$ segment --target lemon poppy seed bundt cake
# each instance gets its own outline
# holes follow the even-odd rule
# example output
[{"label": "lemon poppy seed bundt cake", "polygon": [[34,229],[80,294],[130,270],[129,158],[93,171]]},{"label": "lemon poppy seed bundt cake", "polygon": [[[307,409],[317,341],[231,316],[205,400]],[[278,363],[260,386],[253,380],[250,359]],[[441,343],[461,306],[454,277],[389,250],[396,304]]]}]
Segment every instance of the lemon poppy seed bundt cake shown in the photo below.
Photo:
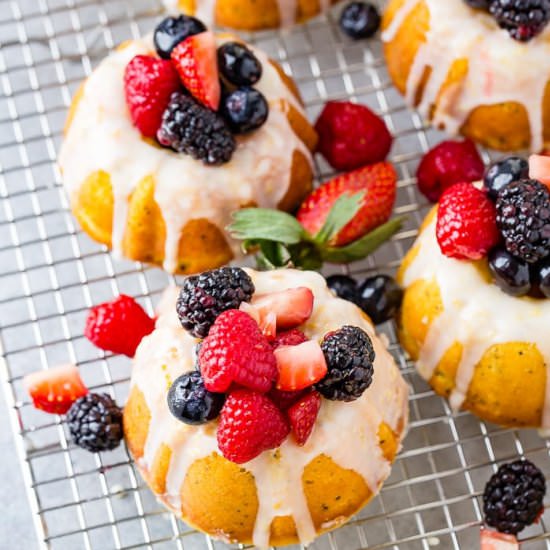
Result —
[{"label": "lemon poppy seed bundt cake", "polygon": [[206,0],[164,0],[165,7],[172,12],[180,12],[197,17],[210,25],[216,24],[221,26],[244,30],[257,30],[281,27],[285,28],[301,22],[328,11],[337,0]]},{"label": "lemon poppy seed bundt cake", "polygon": [[83,228],[91,237],[130,259],[162,265],[169,272],[192,273],[222,265],[240,253],[240,246],[224,232],[232,212],[244,206],[276,207],[285,210],[294,210],[312,187],[312,152],[316,143],[316,134],[306,118],[294,83],[277,64],[260,51],[228,35],[214,35],[201,24],[178,24],[174,18],[168,18],[159,24],[155,36],[127,42],[103,61],[83,84],[75,96],[69,115],[59,161],[64,183],[69,193],[72,210]]},{"label": "lemon poppy seed bundt cake", "polygon": [[469,2],[465,0],[390,0],[383,21],[384,50],[391,79],[410,105],[417,107],[421,114],[435,125],[452,133],[461,133],[491,148],[502,150],[530,149],[539,153],[550,141],[550,27],[546,25],[550,19],[550,5],[546,2],[507,2],[503,0],[488,0],[484,2]]},{"label": "lemon poppy seed bundt cake", "polygon": [[237,268],[223,268],[185,279],[181,290],[169,288],[160,303],[155,331],[143,339],[134,358],[130,395],[124,411],[125,439],[141,473],[157,497],[184,521],[226,542],[252,543],[261,548],[300,542],[306,545],[320,533],[342,525],[375,495],[388,474],[407,427],[407,387],[395,363],[364,314],[354,304],[335,297],[319,273],[286,269],[263,272]]}]

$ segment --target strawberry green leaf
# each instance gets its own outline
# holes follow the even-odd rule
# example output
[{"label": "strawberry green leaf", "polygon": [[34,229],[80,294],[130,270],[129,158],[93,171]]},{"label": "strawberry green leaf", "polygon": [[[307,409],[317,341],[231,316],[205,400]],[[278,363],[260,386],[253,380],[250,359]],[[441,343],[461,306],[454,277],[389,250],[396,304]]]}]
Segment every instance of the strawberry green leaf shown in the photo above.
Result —
[{"label": "strawberry green leaf", "polygon": [[308,236],[301,224],[291,215],[277,210],[262,208],[244,208],[233,213],[233,223],[226,228],[234,238],[242,240],[265,240],[274,241],[285,244],[296,244]]},{"label": "strawberry green leaf", "polygon": [[344,194],[337,199],[328,214],[323,225],[319,231],[314,237],[315,241],[319,243],[325,243],[337,235],[339,231],[351,221],[360,209],[365,195],[365,190],[352,195]]},{"label": "strawberry green leaf", "polygon": [[261,240],[256,242],[259,249],[256,259],[260,267],[270,269],[287,266],[291,260],[291,255],[285,246],[281,243],[265,240]]},{"label": "strawberry green leaf", "polygon": [[406,217],[397,217],[376,228],[359,239],[343,247],[327,247],[321,249],[322,259],[329,262],[336,263],[348,263],[364,258],[373,252],[386,241],[392,237],[401,227]]}]

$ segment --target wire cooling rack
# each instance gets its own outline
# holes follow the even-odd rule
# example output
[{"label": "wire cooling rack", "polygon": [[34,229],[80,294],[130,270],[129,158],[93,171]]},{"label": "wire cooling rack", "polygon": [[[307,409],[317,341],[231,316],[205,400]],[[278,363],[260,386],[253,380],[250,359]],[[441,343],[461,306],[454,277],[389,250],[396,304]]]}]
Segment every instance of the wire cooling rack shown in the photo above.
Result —
[{"label": "wire cooling rack", "polygon": [[[123,291],[136,297],[150,311],[170,278],[160,270],[131,262],[117,261],[80,231],[71,215],[55,162],[67,107],[78,84],[115,44],[151,30],[162,10],[154,0],[113,1],[65,0],[2,0],[0,14],[0,310],[2,358],[0,371],[34,522],[41,547],[56,549],[120,549],[141,548],[194,550],[227,548],[183,524],[160,506],[139,477],[124,446],[111,453],[91,455],[71,444],[61,418],[35,411],[21,385],[26,373],[67,362],[76,362],[88,387],[111,392],[121,404],[125,401],[130,371],[129,360],[98,351],[82,335],[86,309]],[[534,431],[507,430],[484,423],[465,413],[453,415],[445,401],[434,395],[399,350],[393,325],[388,323],[380,329],[388,336],[391,350],[411,387],[411,428],[402,451],[380,496],[346,526],[321,538],[311,546],[317,550],[477,548],[483,485],[499,463],[525,455],[550,474],[549,444]],[[321,17],[287,33],[266,32],[246,37],[268,51],[298,82],[311,117],[315,117],[326,100],[352,98],[368,105],[382,115],[396,136],[392,159],[399,173],[397,213],[409,215],[404,229],[383,249],[351,270],[359,278],[376,271],[393,272],[415,237],[417,227],[429,207],[416,192],[414,170],[423,152],[442,137],[426,127],[416,114],[409,112],[388,79],[378,40],[354,43],[341,36],[334,17]],[[524,548],[550,548],[547,511],[540,522],[523,533]],[[330,177],[330,169],[318,158],[319,179]]]}]

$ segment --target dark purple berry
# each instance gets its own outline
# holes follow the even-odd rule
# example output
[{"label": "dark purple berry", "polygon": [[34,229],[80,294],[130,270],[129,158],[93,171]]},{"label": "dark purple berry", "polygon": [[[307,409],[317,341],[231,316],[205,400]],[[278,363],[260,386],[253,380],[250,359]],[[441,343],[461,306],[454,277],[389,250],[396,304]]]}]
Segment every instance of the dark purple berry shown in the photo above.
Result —
[{"label": "dark purple berry", "polygon": [[350,37],[355,40],[368,38],[374,35],[379,29],[381,21],[380,15],[376,7],[370,3],[358,1],[354,1],[347,5],[342,12],[340,18],[340,26],[343,32]]},{"label": "dark purple berry", "polygon": [[155,29],[153,37],[156,51],[161,58],[169,59],[172,51],[177,45],[190,36],[206,31],[205,25],[197,19],[189,16],[182,15],[178,17],[167,17],[160,22]]},{"label": "dark purple berry", "polygon": [[349,276],[337,274],[326,277],[328,289],[329,288],[340,298],[358,304],[358,289],[356,280]]},{"label": "dark purple berry", "polygon": [[528,41],[540,34],[550,19],[550,0],[491,0],[490,7],[490,12],[495,18],[500,27],[508,31],[511,37],[522,42]]},{"label": "dark purple berry", "polygon": [[254,54],[248,47],[241,43],[235,42],[228,42],[219,47],[218,52],[218,63],[221,74],[232,84],[239,86],[252,86],[261,78],[262,72],[262,66],[260,62]]},{"label": "dark purple berry", "polygon": [[511,156],[494,163],[489,167],[484,177],[484,183],[489,195],[492,199],[496,199],[499,191],[510,183],[528,178],[529,174],[529,165],[526,159],[515,156]]},{"label": "dark purple berry", "polygon": [[241,134],[247,133],[260,127],[266,122],[269,112],[268,104],[264,96],[258,91],[252,88],[241,88],[232,92],[222,99],[222,103],[221,112],[229,126],[234,133]]},{"label": "dark purple berry", "polygon": [[368,315],[375,324],[380,324],[394,317],[401,304],[403,295],[403,291],[393,278],[386,275],[378,275],[367,279],[359,286],[359,303],[364,312]]},{"label": "dark purple berry", "polygon": [[502,248],[495,248],[489,254],[488,261],[490,270],[493,275],[495,283],[506,293],[513,296],[523,296],[529,293],[531,286],[529,264],[512,255],[506,250]]}]

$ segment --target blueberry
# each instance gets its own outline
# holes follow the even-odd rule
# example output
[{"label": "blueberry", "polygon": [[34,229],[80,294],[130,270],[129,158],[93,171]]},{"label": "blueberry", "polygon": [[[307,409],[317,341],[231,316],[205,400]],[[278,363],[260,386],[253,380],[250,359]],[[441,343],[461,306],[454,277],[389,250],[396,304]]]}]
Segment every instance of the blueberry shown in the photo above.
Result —
[{"label": "blueberry", "polygon": [[327,286],[340,298],[350,301],[354,303],[358,303],[358,293],[357,282],[351,277],[344,275],[340,275],[332,275],[326,278]]},{"label": "blueberry", "polygon": [[531,265],[531,277],[532,283],[535,288],[535,297],[543,297],[550,298],[550,259],[546,259],[537,264]]},{"label": "blueberry", "polygon": [[237,86],[250,86],[256,83],[261,78],[262,72],[262,66],[260,62],[251,50],[244,45],[236,42],[227,42],[218,48],[218,63],[221,74],[231,83]]},{"label": "blueberry", "polygon": [[340,18],[340,26],[343,32],[355,40],[368,38],[374,35],[380,27],[381,19],[380,15],[377,9],[374,5],[369,3],[356,1],[347,5],[342,12]]},{"label": "blueberry", "polygon": [[239,88],[223,98],[222,105],[222,113],[231,129],[234,133],[246,133],[256,129],[263,125],[267,119],[269,111],[269,107],[265,98],[260,92],[252,88]]},{"label": "blueberry", "polygon": [[205,423],[217,417],[220,412],[225,400],[225,395],[211,392],[206,389],[200,372],[196,371],[192,371],[184,374],[177,378],[173,383],[168,392],[167,399],[169,409],[173,416],[184,423],[193,425]]},{"label": "blueberry", "polygon": [[386,275],[379,275],[366,279],[358,288],[360,304],[363,309],[375,324],[380,324],[394,317],[399,309],[403,295],[403,291],[394,279]]},{"label": "blueberry", "polygon": [[478,9],[489,10],[491,0],[464,0],[466,4],[475,9]]},{"label": "blueberry", "polygon": [[198,34],[207,30],[204,24],[197,19],[189,16],[182,15],[178,17],[168,17],[162,20],[157,26],[154,31],[154,43],[156,51],[161,58],[169,59],[172,51],[177,45],[190,36]]},{"label": "blueberry", "polygon": [[513,296],[524,296],[531,290],[531,281],[529,264],[511,254],[503,248],[495,248],[489,254],[488,261],[490,270],[494,277],[495,283],[506,293]]},{"label": "blueberry", "polygon": [[494,163],[489,167],[484,177],[484,184],[488,191],[489,196],[495,200],[499,191],[504,187],[513,182],[528,178],[529,174],[529,166],[527,160],[516,156],[511,156]]}]

